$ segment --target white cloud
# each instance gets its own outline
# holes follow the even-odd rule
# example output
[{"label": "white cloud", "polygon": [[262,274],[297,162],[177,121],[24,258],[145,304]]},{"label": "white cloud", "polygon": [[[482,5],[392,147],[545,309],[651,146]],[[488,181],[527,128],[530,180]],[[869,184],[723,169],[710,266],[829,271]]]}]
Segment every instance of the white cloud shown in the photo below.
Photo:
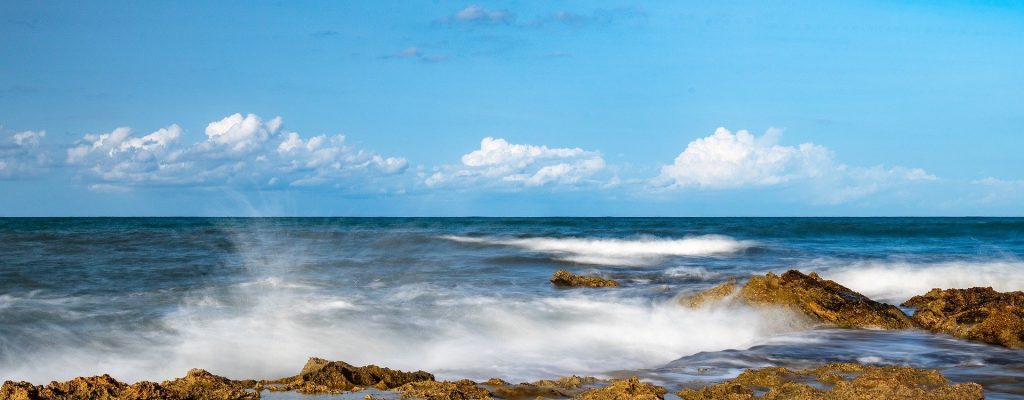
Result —
[{"label": "white cloud", "polygon": [[763,187],[791,183],[804,182],[819,188],[818,202],[839,203],[864,197],[900,183],[930,181],[939,179],[920,168],[890,167],[855,167],[835,162],[832,150],[813,143],[805,143],[794,146],[780,145],[781,131],[773,128],[758,138],[743,129],[734,133],[724,128],[718,128],[713,135],[693,140],[676,158],[672,164],[662,166],[660,175],[652,180],[652,185],[660,189],[679,189],[688,188],[711,189],[729,189],[751,187]]},{"label": "white cloud", "polygon": [[47,167],[49,158],[40,145],[46,135],[46,131],[36,131],[6,132],[0,126],[0,179],[15,179],[34,175]]},{"label": "white cloud", "polygon": [[347,144],[343,135],[319,135],[304,140],[297,132],[284,132],[282,119],[278,117],[265,121],[255,114],[235,114],[210,123],[205,130],[206,139],[189,145],[181,142],[182,130],[178,125],[172,125],[143,136],[135,136],[130,128],[122,127],[105,134],[87,135],[67,151],[67,163],[84,167],[84,177],[98,182],[90,187],[97,188],[149,185],[223,185],[257,187],[296,186],[350,186],[359,180],[404,172],[407,160],[354,149]]},{"label": "white cloud", "polygon": [[454,185],[453,186],[467,185],[528,187],[550,185],[575,185],[588,182],[591,177],[605,168],[605,162],[600,153],[579,148],[555,148],[525,144],[512,144],[501,138],[486,137],[481,141],[480,148],[461,156],[462,165],[440,167],[423,181],[428,186]]},{"label": "white cloud", "polygon": [[492,10],[476,5],[469,5],[444,20],[448,22],[467,22],[482,23],[499,24],[510,23],[515,18],[512,14],[505,10]]}]

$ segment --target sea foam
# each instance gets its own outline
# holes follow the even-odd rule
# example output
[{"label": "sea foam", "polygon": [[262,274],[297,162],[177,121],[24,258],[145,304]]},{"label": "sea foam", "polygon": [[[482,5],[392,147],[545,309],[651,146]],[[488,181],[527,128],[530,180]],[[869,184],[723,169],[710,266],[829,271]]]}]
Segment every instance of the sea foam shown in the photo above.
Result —
[{"label": "sea foam", "polygon": [[889,260],[891,261],[866,261],[838,264],[816,262],[806,266],[810,270],[819,270],[823,277],[837,282],[876,300],[899,304],[913,296],[923,294],[934,288],[952,288],[991,287],[999,291],[1024,290],[1024,262],[1014,260],[998,261],[954,261],[929,263]]},{"label": "sea foam", "polygon": [[560,260],[584,264],[639,266],[655,264],[669,256],[710,256],[734,253],[756,246],[756,241],[739,240],[723,235],[704,235],[673,239],[653,237],[641,237],[630,239],[596,238],[585,238],[569,237],[565,238],[547,237],[522,238],[486,237],[476,237],[447,235],[442,238],[458,242],[519,247],[530,251],[553,254]]}]

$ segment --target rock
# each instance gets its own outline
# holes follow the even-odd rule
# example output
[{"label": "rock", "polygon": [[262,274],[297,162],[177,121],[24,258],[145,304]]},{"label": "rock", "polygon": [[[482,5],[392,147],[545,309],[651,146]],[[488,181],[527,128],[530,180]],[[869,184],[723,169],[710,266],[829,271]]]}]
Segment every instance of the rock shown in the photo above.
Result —
[{"label": "rock", "polygon": [[576,275],[564,270],[557,270],[552,276],[549,281],[557,287],[585,287],[596,288],[615,287],[619,286],[618,282],[610,279],[606,279],[598,277]]},{"label": "rock", "polygon": [[433,400],[460,400],[483,399],[492,399],[490,392],[477,386],[476,383],[470,380],[462,380],[454,382],[423,381],[408,383],[396,389],[400,392],[403,399],[411,398]]},{"label": "rock", "polygon": [[202,369],[191,369],[184,377],[173,380],[165,381],[160,385],[170,398],[205,400],[243,400],[260,398],[259,392],[249,389],[255,386],[256,382],[251,380],[243,381],[236,381],[212,374]]},{"label": "rock", "polygon": [[821,399],[838,400],[978,400],[984,398],[982,386],[974,383],[951,384],[937,371],[901,366],[868,366],[857,364],[837,363],[814,369],[795,371],[779,367],[772,367],[745,371],[735,379],[700,389],[685,389],[676,394],[686,400],[718,400],[722,399],[737,400],[817,400]]},{"label": "rock", "polygon": [[581,377],[573,375],[560,378],[556,380],[540,380],[528,383],[522,383],[515,385],[494,385],[498,387],[493,389],[493,394],[497,397],[508,399],[564,398],[571,398],[583,392],[585,385],[589,385],[600,381],[596,378],[592,377]]},{"label": "rock", "polygon": [[692,308],[699,308],[711,303],[721,301],[735,294],[737,290],[737,283],[735,279],[729,279],[728,281],[681,300],[682,304]]},{"label": "rock", "polygon": [[0,400],[29,400],[38,399],[38,388],[30,383],[23,381],[18,382],[10,381],[5,381],[3,385],[0,388]]},{"label": "rock", "polygon": [[356,367],[341,361],[329,361],[317,358],[311,358],[306,364],[299,375],[265,383],[281,385],[279,386],[266,385],[267,389],[275,391],[289,391],[294,390],[305,394],[338,393],[356,390],[360,388],[373,387],[383,390],[390,390],[414,382],[434,380],[434,376],[424,371],[406,372],[371,365],[362,367]]},{"label": "rock", "polygon": [[499,378],[492,378],[482,383],[484,384],[494,386],[502,386],[509,385],[509,383]]},{"label": "rock", "polygon": [[933,289],[926,294],[914,297],[905,302],[902,306],[917,308],[912,317],[920,326],[931,331],[945,333],[967,339],[1014,348],[1024,348],[1024,292],[998,292],[990,287],[975,287],[967,289]]},{"label": "rock", "polygon": [[259,392],[246,389],[255,382],[251,381],[234,381],[214,375],[202,370],[194,369],[182,378],[160,384],[144,381],[129,385],[118,381],[108,375],[89,377],[78,377],[66,382],[52,382],[46,386],[34,386],[26,382],[6,382],[0,390],[0,400],[63,400],[86,399],[109,400],[240,400],[259,399]]},{"label": "rock", "polygon": [[914,321],[895,306],[874,301],[833,281],[821,278],[816,273],[806,274],[791,269],[780,276],[770,273],[763,276],[754,276],[732,297],[731,292],[735,291],[735,284],[727,282],[694,296],[685,304],[699,307],[718,299],[731,298],[736,301],[755,306],[782,306],[799,312],[816,321],[839,327],[849,328],[864,327],[891,329],[903,329],[915,327]]},{"label": "rock", "polygon": [[588,390],[576,397],[576,399],[585,400],[662,400],[666,391],[664,388],[657,386],[640,382],[638,377],[634,376],[628,379],[612,381],[611,385],[601,388]]}]

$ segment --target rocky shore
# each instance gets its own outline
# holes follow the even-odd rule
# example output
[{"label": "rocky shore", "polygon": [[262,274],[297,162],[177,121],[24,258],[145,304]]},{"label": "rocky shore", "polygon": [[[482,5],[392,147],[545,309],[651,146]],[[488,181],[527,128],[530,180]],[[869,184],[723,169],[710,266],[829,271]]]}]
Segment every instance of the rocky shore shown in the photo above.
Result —
[{"label": "rocky shore", "polygon": [[[569,398],[592,400],[635,399],[643,400],[664,399],[667,389],[633,378],[610,380],[576,376],[514,384],[495,378],[482,382],[467,380],[437,381],[433,374],[423,371],[406,372],[373,365],[359,367],[340,361],[310,358],[297,375],[273,380],[231,380],[200,369],[190,370],[184,377],[159,383],[145,381],[132,384],[123,383],[107,375],[76,378],[66,382],[52,382],[46,385],[7,381],[0,388],[0,400],[60,400],[83,399],[122,400],[237,400],[258,399],[264,391],[310,394],[336,394],[361,391],[368,388],[393,392],[402,398],[435,400]],[[876,301],[816,274],[791,270],[779,275],[752,276],[744,283],[732,280],[699,293],[680,298],[681,306],[696,308],[730,305],[785,308],[805,317],[810,323],[842,328],[921,329],[1011,348],[1024,348],[1024,292],[1000,293],[991,288],[935,289],[907,301],[902,306],[915,309],[913,315],[907,315],[898,307]],[[841,400],[881,399],[983,399],[983,387],[974,383],[951,384],[939,371],[900,366],[884,366],[838,363],[797,371],[776,367],[747,370],[734,379],[700,388],[684,389],[676,394],[686,400],[735,399],[803,400],[823,398]],[[618,283],[604,278],[579,276],[560,269],[550,280],[559,287],[617,287]]]}]

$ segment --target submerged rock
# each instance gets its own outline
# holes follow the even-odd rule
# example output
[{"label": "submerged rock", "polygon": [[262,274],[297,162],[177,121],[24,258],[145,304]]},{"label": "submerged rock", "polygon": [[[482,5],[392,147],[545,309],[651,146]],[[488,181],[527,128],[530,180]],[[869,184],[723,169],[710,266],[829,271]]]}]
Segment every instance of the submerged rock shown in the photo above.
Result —
[{"label": "submerged rock", "polygon": [[698,294],[683,303],[693,307],[699,307],[716,300],[730,298],[753,306],[781,306],[793,309],[817,321],[840,327],[850,328],[859,327],[871,327],[889,329],[902,329],[916,327],[914,321],[895,306],[874,301],[833,281],[824,279],[815,273],[805,274],[791,269],[780,276],[770,272],[764,276],[753,276],[737,291],[735,282],[728,282]]},{"label": "submerged rock", "polygon": [[772,367],[745,371],[736,378],[722,383],[698,389],[685,389],[676,394],[686,400],[717,400],[721,399],[740,400],[754,399],[765,400],[815,400],[819,399],[842,400],[976,400],[984,398],[982,386],[974,383],[951,384],[937,371],[901,366],[869,366],[857,364],[837,363],[814,369],[795,371],[779,367]]},{"label": "submerged rock", "polygon": [[559,270],[554,273],[550,279],[551,283],[558,287],[587,287],[594,288],[615,287],[619,286],[618,282],[608,279],[598,277],[577,275],[564,270]]},{"label": "submerged rock", "polygon": [[596,378],[592,377],[583,377],[572,375],[553,380],[540,380],[528,383],[522,383],[515,385],[511,385],[499,379],[497,381],[491,380],[484,383],[489,385],[496,386],[491,390],[495,396],[505,399],[525,399],[548,398],[571,398],[578,395],[584,391],[586,385],[590,385],[600,381]]},{"label": "submerged rock", "polygon": [[1024,348],[1024,292],[998,292],[990,287],[976,287],[967,289],[933,289],[926,294],[914,297],[905,302],[903,306],[916,308],[913,318],[920,326],[931,331],[945,333],[967,339],[980,341],[1012,348]]},{"label": "submerged rock", "polygon": [[112,400],[247,400],[260,398],[258,391],[247,389],[253,386],[254,381],[235,381],[214,375],[203,370],[193,369],[185,377],[159,384],[153,382],[143,381],[130,385],[118,381],[108,375],[89,377],[78,377],[66,382],[52,382],[46,386],[34,386],[27,382],[6,382],[0,390],[0,400],[62,400],[85,399]]},{"label": "submerged rock", "polygon": [[610,385],[600,388],[588,390],[576,397],[576,399],[587,400],[663,400],[666,392],[665,388],[641,382],[638,377],[634,376],[628,379],[612,381]]},{"label": "submerged rock", "polygon": [[275,391],[296,391],[307,394],[336,393],[357,390],[367,387],[372,387],[382,390],[390,390],[413,382],[428,381],[434,381],[434,375],[423,371],[407,372],[372,365],[361,367],[356,367],[341,361],[329,361],[315,357],[309,359],[299,375],[268,382],[267,389]]},{"label": "submerged rock", "polygon": [[449,400],[492,399],[490,392],[485,389],[478,387],[476,383],[470,380],[462,380],[454,382],[422,381],[409,383],[402,386],[396,390],[400,392],[403,399]]}]

